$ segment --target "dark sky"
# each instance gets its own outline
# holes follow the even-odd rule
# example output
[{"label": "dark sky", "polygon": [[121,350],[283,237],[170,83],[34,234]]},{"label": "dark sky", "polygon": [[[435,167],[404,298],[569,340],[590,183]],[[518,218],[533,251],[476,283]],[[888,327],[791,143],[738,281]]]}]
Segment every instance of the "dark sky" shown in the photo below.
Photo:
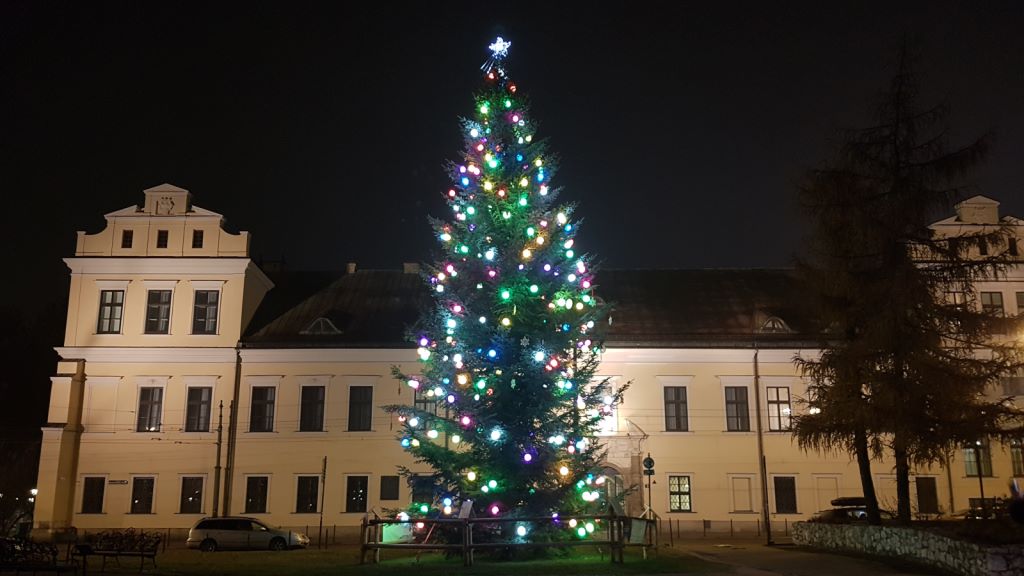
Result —
[{"label": "dark sky", "polygon": [[142,202],[141,190],[167,181],[192,190],[196,204],[227,215],[230,227],[252,231],[254,254],[299,268],[337,268],[352,260],[364,267],[392,267],[428,256],[427,214],[446,216],[439,194],[447,186],[440,166],[460,148],[457,117],[469,112],[487,44],[498,33],[513,41],[509,64],[512,76],[533,101],[533,115],[561,158],[560,184],[586,220],[580,243],[613,267],[738,267],[786,265],[799,247],[800,230],[793,196],[802,172],[829,159],[838,128],[865,125],[870,101],[891,75],[896,48],[905,32],[915,42],[924,100],[951,105],[954,140],[995,131],[996,147],[973,181],[979,191],[1004,201],[1004,211],[1024,216],[1024,8],[1020,1],[894,3],[848,2],[643,3],[607,1],[582,3],[380,2],[348,3],[186,3],[4,2],[0,9],[0,180],[7,266],[22,280],[6,288],[65,298],[66,270],[59,258],[73,254],[75,230],[99,231],[104,213]]}]

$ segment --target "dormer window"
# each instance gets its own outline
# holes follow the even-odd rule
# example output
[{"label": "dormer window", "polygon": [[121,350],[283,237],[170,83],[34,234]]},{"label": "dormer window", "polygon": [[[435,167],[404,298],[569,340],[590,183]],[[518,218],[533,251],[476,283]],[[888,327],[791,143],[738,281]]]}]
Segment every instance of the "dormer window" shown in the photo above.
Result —
[{"label": "dormer window", "polygon": [[328,319],[323,317],[320,317],[315,320],[304,330],[300,331],[300,334],[305,335],[338,335],[343,333]]},{"label": "dormer window", "polygon": [[200,249],[203,247],[204,231],[199,229],[193,230],[192,241],[192,249]]},{"label": "dormer window", "polygon": [[760,331],[763,333],[772,333],[781,334],[792,333],[792,331],[782,319],[776,316],[770,316],[762,325]]},{"label": "dormer window", "polygon": [[167,248],[168,244],[168,230],[158,230],[157,233],[156,248]]},{"label": "dormer window", "polygon": [[132,248],[133,242],[133,230],[122,230],[121,249],[128,249]]}]

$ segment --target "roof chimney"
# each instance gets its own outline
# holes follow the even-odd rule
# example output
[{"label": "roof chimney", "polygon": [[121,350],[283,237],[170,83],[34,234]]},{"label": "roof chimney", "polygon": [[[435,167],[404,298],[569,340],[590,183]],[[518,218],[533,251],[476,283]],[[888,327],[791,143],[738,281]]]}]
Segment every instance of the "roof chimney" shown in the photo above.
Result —
[{"label": "roof chimney", "polygon": [[353,274],[356,272],[357,268],[357,263],[355,262],[348,262],[346,266],[346,273],[349,274]]},{"label": "roof chimney", "polygon": [[420,271],[420,265],[417,263],[410,263],[406,262],[408,263],[403,263],[403,273],[410,274],[418,274]]}]

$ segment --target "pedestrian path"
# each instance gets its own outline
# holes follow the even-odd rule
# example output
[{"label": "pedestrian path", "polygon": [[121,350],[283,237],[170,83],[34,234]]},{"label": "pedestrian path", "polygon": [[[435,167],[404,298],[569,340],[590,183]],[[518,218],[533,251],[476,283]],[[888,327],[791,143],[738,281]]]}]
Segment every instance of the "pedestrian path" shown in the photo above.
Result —
[{"label": "pedestrian path", "polygon": [[740,576],[914,576],[936,576],[942,573],[915,566],[902,566],[896,561],[880,560],[822,552],[791,545],[766,546],[762,541],[739,541],[730,539],[717,542],[709,539],[695,542],[676,542],[674,548],[690,553],[704,560],[725,564],[733,568],[733,574]]}]

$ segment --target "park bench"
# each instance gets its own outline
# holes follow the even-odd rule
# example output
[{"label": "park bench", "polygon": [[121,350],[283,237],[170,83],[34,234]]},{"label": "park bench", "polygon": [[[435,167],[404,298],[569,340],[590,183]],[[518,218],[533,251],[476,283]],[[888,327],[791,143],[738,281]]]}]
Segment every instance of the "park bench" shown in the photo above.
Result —
[{"label": "park bench", "polygon": [[87,567],[88,557],[95,556],[103,559],[101,570],[105,569],[107,559],[112,557],[119,566],[121,557],[140,558],[139,572],[144,569],[146,559],[150,560],[154,568],[156,567],[155,558],[163,536],[156,534],[148,534],[143,531],[135,532],[132,528],[122,531],[101,532],[92,543],[77,544],[72,555],[83,559],[83,575]]},{"label": "park bench", "polygon": [[38,543],[20,539],[5,538],[0,540],[0,573],[7,572],[18,574],[43,574],[72,572],[77,574],[77,565],[59,562],[57,549],[54,545],[47,543]]}]

